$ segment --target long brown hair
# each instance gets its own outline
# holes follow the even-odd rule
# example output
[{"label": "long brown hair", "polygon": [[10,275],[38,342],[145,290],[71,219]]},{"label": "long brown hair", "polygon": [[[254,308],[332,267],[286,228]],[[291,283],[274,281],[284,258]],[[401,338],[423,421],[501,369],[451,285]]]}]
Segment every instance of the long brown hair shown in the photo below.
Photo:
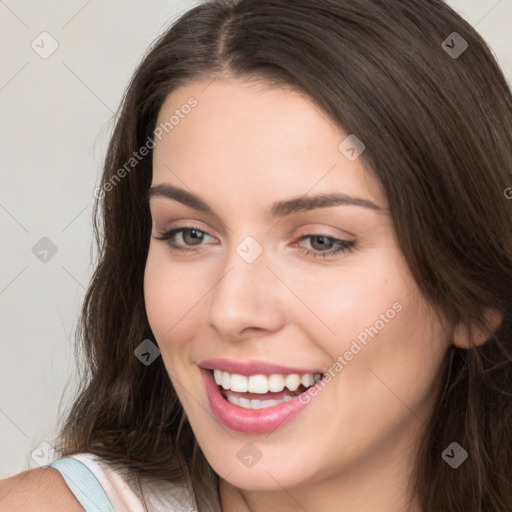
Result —
[{"label": "long brown hair", "polygon": [[[154,136],[157,116],[166,96],[179,86],[198,79],[213,80],[216,76],[261,77],[274,86],[289,86],[309,95],[345,132],[357,134],[367,148],[360,158],[386,194],[399,246],[423,295],[449,322],[485,328],[484,308],[492,308],[502,313],[503,321],[482,346],[449,349],[437,404],[419,445],[413,485],[424,512],[504,512],[512,510],[512,313],[511,204],[504,192],[512,183],[512,99],[510,90],[490,49],[472,27],[441,0],[248,0],[230,1],[212,0],[189,10],[151,47],[134,74],[124,96],[109,145],[102,178],[102,192],[95,204],[93,218],[99,259],[84,301],[77,337],[86,359],[81,387],[66,417],[56,446],[62,456],[84,451],[94,453],[137,476],[187,482],[193,491],[198,511],[219,510],[218,479],[199,448],[161,358],[146,367],[133,353],[142,340],[154,338],[146,317],[143,294],[143,276],[150,238],[151,218],[146,196],[152,179],[151,154],[126,167],[131,157]],[[458,442],[470,456],[457,470],[450,467],[441,455],[452,442]]]}]

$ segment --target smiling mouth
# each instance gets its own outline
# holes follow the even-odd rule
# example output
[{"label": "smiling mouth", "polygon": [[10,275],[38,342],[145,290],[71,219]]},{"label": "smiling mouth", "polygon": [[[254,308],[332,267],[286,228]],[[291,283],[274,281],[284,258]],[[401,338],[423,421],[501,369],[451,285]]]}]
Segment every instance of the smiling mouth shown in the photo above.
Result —
[{"label": "smiling mouth", "polygon": [[278,405],[296,398],[313,386],[322,378],[322,373],[292,374],[272,374],[268,375],[258,374],[248,376],[226,372],[216,369],[211,371],[222,396],[231,403],[245,409],[264,409]]}]

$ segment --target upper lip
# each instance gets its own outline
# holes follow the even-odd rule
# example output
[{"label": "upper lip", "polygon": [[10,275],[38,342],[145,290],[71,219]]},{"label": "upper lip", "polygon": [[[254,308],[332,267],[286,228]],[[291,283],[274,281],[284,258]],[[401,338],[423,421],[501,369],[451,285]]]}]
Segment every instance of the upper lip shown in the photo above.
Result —
[{"label": "upper lip", "polygon": [[259,361],[239,361],[222,358],[216,358],[212,359],[207,359],[200,362],[199,366],[205,369],[215,370],[215,369],[227,372],[233,374],[248,376],[260,374],[266,375],[277,374],[297,374],[301,375],[311,373],[323,373],[321,370],[300,368],[274,364],[269,362]]}]

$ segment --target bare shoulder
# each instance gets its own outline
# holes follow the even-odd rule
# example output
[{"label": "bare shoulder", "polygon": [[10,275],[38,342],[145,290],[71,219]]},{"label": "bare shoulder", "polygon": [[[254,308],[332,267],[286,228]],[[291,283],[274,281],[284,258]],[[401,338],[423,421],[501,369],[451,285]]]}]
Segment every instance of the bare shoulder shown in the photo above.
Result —
[{"label": "bare shoulder", "polygon": [[28,510],[37,510],[41,512],[83,512],[84,508],[78,501],[67,485],[60,472],[56,468],[46,467],[29,470],[0,481],[0,512],[20,512]]}]

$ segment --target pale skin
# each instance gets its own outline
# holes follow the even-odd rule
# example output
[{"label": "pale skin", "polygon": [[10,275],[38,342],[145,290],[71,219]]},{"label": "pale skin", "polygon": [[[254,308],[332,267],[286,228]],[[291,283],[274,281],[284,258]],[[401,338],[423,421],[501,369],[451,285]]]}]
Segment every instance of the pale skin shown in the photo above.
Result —
[{"label": "pale skin", "polygon": [[[434,407],[444,358],[455,333],[437,317],[420,294],[396,242],[385,196],[363,167],[362,157],[350,162],[337,147],[348,136],[309,99],[293,90],[266,86],[259,82],[226,79],[188,83],[172,92],[161,109],[157,123],[163,123],[193,95],[198,106],[154,146],[152,186],[169,184],[199,196],[216,215],[204,213],[167,197],[154,196],[150,201],[153,229],[146,266],[144,286],[147,315],[164,362],[203,453],[220,478],[223,512],[287,512],[303,510],[310,512],[422,512],[408,487],[415,454],[415,442]],[[229,430],[214,419],[197,364],[208,357],[263,361],[305,368],[329,368],[365,327],[371,326],[397,302],[403,307],[291,423],[268,434],[246,434]],[[371,201],[383,211],[355,205],[335,205],[271,219],[266,213],[276,201],[334,192]],[[237,246],[250,235],[264,250],[253,263],[247,263],[236,251]],[[172,251],[168,241],[156,239],[164,232],[179,227],[197,229],[203,237],[197,246],[187,230],[175,234],[171,242],[191,252]],[[263,455],[250,469],[237,458],[237,452],[250,441]],[[312,256],[339,247],[332,240],[353,241],[353,250],[322,257]],[[464,334],[456,334],[458,344],[465,344]]]}]

